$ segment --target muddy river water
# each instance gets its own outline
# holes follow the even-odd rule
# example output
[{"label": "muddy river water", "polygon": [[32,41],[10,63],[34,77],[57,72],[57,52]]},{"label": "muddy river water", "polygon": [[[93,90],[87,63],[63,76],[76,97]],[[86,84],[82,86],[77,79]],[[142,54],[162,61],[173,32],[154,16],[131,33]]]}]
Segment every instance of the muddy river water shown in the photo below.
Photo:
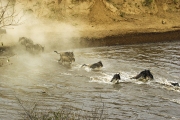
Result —
[{"label": "muddy river water", "polygon": [[[52,51],[46,52],[38,56],[25,54],[17,54],[9,59],[12,64],[4,67],[0,67],[0,120],[23,119],[22,113],[25,112],[21,105],[22,105],[28,110],[33,109],[34,104],[36,104],[38,112],[49,111],[55,111],[64,106],[70,106],[75,109],[81,111],[91,111],[95,108],[99,107],[103,107],[107,119],[118,120],[161,120],[180,120],[180,87],[172,86],[170,82],[176,82],[180,83],[180,42],[173,42],[169,43],[157,43],[133,45],[100,47],[92,48],[84,48],[69,50],[74,52],[76,61],[72,65],[71,67],[64,66],[58,63],[59,56]],[[136,81],[138,80],[129,79],[145,69],[149,69],[152,73],[154,77],[154,80],[146,82]],[[102,60],[103,65],[104,65],[102,69],[97,71],[93,71],[85,67],[81,69],[81,65],[85,63],[88,64],[94,63]],[[112,84],[110,81],[113,75],[119,72],[121,75],[121,80],[120,84]],[[22,101],[20,106],[20,104],[18,100]]]}]

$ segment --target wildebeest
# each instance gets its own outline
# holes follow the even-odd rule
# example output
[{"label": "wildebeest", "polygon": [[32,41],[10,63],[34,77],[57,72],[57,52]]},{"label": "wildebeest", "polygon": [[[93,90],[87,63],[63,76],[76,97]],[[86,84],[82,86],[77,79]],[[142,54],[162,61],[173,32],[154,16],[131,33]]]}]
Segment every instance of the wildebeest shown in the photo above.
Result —
[{"label": "wildebeest", "polygon": [[116,73],[118,74],[114,74],[114,75],[110,82],[112,82],[116,84],[120,83],[119,82],[120,79],[121,81],[120,73]]},{"label": "wildebeest", "polygon": [[39,44],[34,44],[33,47],[33,51],[38,52],[44,52],[44,47]]},{"label": "wildebeest", "polygon": [[171,82],[171,85],[179,87],[179,83],[176,82],[174,83]]},{"label": "wildebeest", "polygon": [[88,65],[84,64],[80,67],[87,66],[92,69],[99,69],[103,67],[103,65],[101,61],[98,62],[90,65]]},{"label": "wildebeest", "polygon": [[33,53],[34,48],[34,44],[30,43],[27,43],[25,46],[26,51],[31,52],[29,53]]},{"label": "wildebeest", "polygon": [[74,53],[72,52],[61,52],[53,51],[56,52],[58,54],[60,54],[60,58],[62,56],[66,56],[74,58]]},{"label": "wildebeest", "polygon": [[61,56],[60,62],[63,64],[65,63],[69,63],[72,64],[70,63],[75,62],[75,58],[66,56]]},{"label": "wildebeest", "polygon": [[154,79],[152,73],[151,74],[150,70],[145,70],[141,72],[136,76],[131,78],[131,79],[135,79],[144,80],[142,81],[146,80],[150,80]]},{"label": "wildebeest", "polygon": [[28,38],[24,37],[20,37],[19,40],[20,45],[24,46],[26,50],[27,51],[31,53],[36,54],[44,51],[44,47],[39,44],[34,44],[32,40]]},{"label": "wildebeest", "polygon": [[33,41],[31,39],[24,37],[20,37],[19,39],[19,43],[22,45],[26,47],[27,44],[32,44],[33,46]]},{"label": "wildebeest", "polygon": [[56,53],[60,55],[60,59],[58,61],[62,63],[62,64],[66,63],[70,63],[71,65],[72,62],[76,62],[75,61],[74,53],[72,52],[61,52],[53,51]]}]

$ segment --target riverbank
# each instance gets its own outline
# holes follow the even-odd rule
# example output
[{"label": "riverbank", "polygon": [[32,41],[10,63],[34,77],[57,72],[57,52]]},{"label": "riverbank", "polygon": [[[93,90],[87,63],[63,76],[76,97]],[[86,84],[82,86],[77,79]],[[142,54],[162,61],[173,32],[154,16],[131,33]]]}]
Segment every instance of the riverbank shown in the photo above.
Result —
[{"label": "riverbank", "polygon": [[157,32],[133,32],[125,34],[121,34],[113,36],[107,36],[103,38],[82,38],[80,42],[80,46],[90,47],[99,46],[106,46],[121,45],[136,44],[149,43],[162,42],[166,42],[179,41],[180,39],[180,30],[172,30],[174,31]]},{"label": "riverbank", "polygon": [[[146,43],[150,43],[167,42],[180,41],[180,29],[173,29],[175,30],[165,31],[151,32],[135,31],[123,31],[129,33],[122,33],[115,35],[108,35],[104,37],[98,37],[94,36],[90,37],[88,36],[76,37],[69,39],[71,40],[63,41],[64,40],[57,41],[60,39],[51,39],[51,41],[47,40],[45,44],[45,51],[56,50],[64,50],[80,48],[91,47],[111,46],[120,45],[140,44]],[[18,44],[17,42],[12,45],[10,45],[0,46],[0,56],[8,56],[13,54],[13,50],[15,45]],[[103,34],[108,31],[91,31],[91,33],[89,31],[89,35],[92,34],[92,35],[96,32],[97,35]],[[51,34],[52,35],[48,37],[50,38],[55,35],[57,34]]]},{"label": "riverbank", "polygon": [[132,1],[130,0],[113,0],[109,1],[105,0],[95,0],[75,1],[69,0],[55,1],[57,2],[51,1],[48,2],[43,0],[35,1],[28,1],[24,0],[20,2],[25,3],[17,7],[27,12],[23,17],[23,24],[17,26],[12,29],[7,29],[7,34],[0,39],[4,44],[4,46],[12,46],[17,44],[20,37],[26,37],[33,40],[34,43],[43,45],[45,47],[45,51],[47,50],[51,51],[55,49],[61,49],[63,50],[86,47],[105,46],[119,45],[136,44],[156,42],[162,42],[180,40],[180,13],[180,4],[177,0],[176,2],[172,0],[166,1],[162,0],[158,1],[144,1],[144,2],[137,0]]},{"label": "riverbank", "polygon": [[[51,42],[46,43],[45,49],[54,50],[72,50],[77,48],[96,47],[106,46],[125,45],[135,44],[152,43],[167,42],[180,41],[180,30],[178,29],[174,30],[157,32],[149,32],[138,31],[134,32],[125,31],[129,33],[122,33],[115,35],[108,35],[104,37],[97,37],[93,36],[93,35],[96,32],[96,35],[104,34],[105,32],[109,32],[107,31],[103,31],[103,34],[102,31],[95,31],[88,32],[89,35],[91,35],[92,33],[92,37],[87,36],[85,35],[79,38],[78,37],[74,37],[69,40],[66,40],[64,41],[60,39],[56,39],[49,41]],[[53,34],[48,38],[53,38],[51,37],[56,35],[54,34]],[[52,44],[55,43],[57,44]]]}]

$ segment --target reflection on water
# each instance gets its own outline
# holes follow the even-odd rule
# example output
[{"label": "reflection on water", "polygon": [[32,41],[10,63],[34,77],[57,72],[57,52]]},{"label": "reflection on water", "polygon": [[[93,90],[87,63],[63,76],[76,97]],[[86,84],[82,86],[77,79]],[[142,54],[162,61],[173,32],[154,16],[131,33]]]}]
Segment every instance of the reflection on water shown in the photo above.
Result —
[{"label": "reflection on water", "polygon": [[[0,119],[18,119],[22,118],[23,109],[19,104],[16,98],[19,98],[27,109],[32,109],[32,106],[36,103],[40,112],[59,109],[63,105],[69,105],[77,109],[85,111],[90,111],[95,107],[105,103],[105,108],[104,108],[108,115],[108,119],[150,119],[167,120],[171,119],[176,120],[180,119],[179,109],[180,107],[180,88],[172,86],[169,82],[176,82],[180,83],[180,42],[176,42],[172,43],[159,43],[135,45],[117,46],[91,48],[77,49],[73,50],[77,61],[70,67],[63,66],[57,63],[59,56],[53,52],[45,53],[39,56],[21,55],[17,55],[11,58],[12,65],[0,68],[1,75],[0,76]],[[155,79],[145,83],[140,81],[129,79],[145,69],[150,69]],[[101,60],[104,66],[100,71],[92,71],[86,68],[81,68],[81,64],[91,64]],[[120,72],[122,81],[117,85],[112,84],[110,81],[113,75]]]}]

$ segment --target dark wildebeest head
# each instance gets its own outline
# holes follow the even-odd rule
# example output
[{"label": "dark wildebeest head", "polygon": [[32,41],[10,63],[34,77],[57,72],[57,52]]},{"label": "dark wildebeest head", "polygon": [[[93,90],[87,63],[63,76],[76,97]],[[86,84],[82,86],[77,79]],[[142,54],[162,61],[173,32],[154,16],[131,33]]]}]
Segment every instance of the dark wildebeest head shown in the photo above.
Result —
[{"label": "dark wildebeest head", "polygon": [[116,73],[118,74],[114,74],[114,75],[110,82],[112,82],[116,84],[120,83],[119,82],[120,79],[121,81],[120,73]]},{"label": "dark wildebeest head", "polygon": [[171,85],[179,87],[179,83],[172,83],[171,81]]},{"label": "dark wildebeest head", "polygon": [[131,78],[132,79],[141,79],[150,80],[154,79],[152,73],[151,74],[150,70],[145,70],[141,72],[136,76]]},{"label": "dark wildebeest head", "polygon": [[90,68],[94,69],[103,67],[103,65],[101,61],[98,62],[93,64],[89,66]]}]

